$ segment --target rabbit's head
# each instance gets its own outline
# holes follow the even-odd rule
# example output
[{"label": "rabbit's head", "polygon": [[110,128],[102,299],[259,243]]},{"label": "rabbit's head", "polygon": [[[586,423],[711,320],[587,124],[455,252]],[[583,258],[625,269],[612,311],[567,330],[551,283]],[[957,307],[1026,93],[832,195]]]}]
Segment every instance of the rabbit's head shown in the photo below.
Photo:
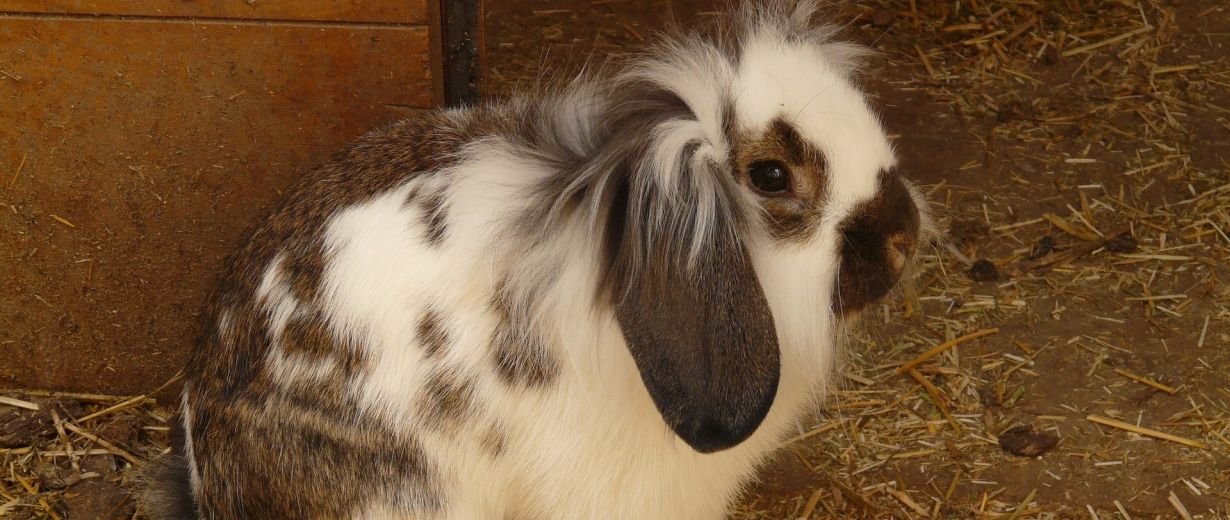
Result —
[{"label": "rabbit's head", "polygon": [[741,443],[759,427],[776,397],[783,363],[796,362],[801,350],[827,368],[838,324],[886,295],[895,284],[929,222],[921,194],[901,175],[888,137],[852,76],[862,49],[832,40],[833,29],[813,24],[814,2],[802,1],[748,8],[737,16],[737,27],[715,37],[693,36],[673,40],[632,64],[615,82],[591,136],[558,138],[561,143],[598,142],[588,167],[556,194],[557,213],[583,209],[602,244],[602,285],[643,380],[659,411],[677,434],[699,452],[719,451]]}]

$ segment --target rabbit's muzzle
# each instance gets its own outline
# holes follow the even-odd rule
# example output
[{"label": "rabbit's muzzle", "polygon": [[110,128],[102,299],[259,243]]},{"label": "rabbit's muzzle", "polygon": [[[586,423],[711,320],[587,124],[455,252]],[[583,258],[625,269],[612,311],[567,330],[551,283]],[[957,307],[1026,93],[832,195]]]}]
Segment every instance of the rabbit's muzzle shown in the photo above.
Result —
[{"label": "rabbit's muzzle", "polygon": [[859,206],[841,225],[840,263],[833,307],[839,317],[849,317],[887,295],[898,281],[909,259],[914,255],[919,241],[920,223],[919,210],[902,180],[892,173],[881,174],[877,195],[870,201]]}]

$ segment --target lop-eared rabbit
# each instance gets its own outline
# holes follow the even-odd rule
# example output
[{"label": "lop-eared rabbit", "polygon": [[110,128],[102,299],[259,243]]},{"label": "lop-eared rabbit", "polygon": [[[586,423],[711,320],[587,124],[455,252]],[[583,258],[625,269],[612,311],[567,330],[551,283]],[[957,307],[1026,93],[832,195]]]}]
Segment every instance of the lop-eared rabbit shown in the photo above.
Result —
[{"label": "lop-eared rabbit", "polygon": [[141,507],[153,518],[256,519],[717,519],[830,382],[841,327],[890,291],[931,223],[921,195],[902,175],[885,132],[853,78],[861,49],[832,39],[833,29],[815,23],[816,4],[802,0],[736,9],[725,30],[674,37],[620,66],[516,99],[412,117],[367,135],[299,182],[234,253],[205,313],[205,327],[187,367],[181,410],[184,440],[174,453],[155,464]]}]

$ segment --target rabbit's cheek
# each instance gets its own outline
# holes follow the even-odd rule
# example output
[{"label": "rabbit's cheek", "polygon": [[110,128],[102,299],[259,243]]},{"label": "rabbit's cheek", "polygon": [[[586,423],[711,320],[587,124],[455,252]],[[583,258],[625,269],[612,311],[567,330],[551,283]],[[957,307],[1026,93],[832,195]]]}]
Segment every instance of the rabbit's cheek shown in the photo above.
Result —
[{"label": "rabbit's cheek", "polygon": [[804,242],[815,235],[822,222],[822,212],[820,207],[804,203],[797,199],[788,198],[782,199],[767,200],[762,202],[762,217],[766,228],[774,239],[784,242]]}]

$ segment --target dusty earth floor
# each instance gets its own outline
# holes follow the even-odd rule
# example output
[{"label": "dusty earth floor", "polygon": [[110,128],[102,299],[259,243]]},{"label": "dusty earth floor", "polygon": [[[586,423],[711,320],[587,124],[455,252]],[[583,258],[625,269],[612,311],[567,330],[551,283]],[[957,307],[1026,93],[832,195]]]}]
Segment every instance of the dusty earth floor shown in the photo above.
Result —
[{"label": "dusty earth floor", "polygon": [[[879,0],[833,10],[847,37],[880,50],[864,74],[909,175],[924,185],[946,231],[946,240],[922,255],[916,281],[849,335],[842,384],[815,417],[807,419],[735,510],[733,518],[1230,518],[1230,149],[1230,8],[1215,0],[1007,1],[926,2]],[[0,518],[128,518],[133,508],[123,491],[133,478],[132,464],[166,446],[168,410],[147,398],[4,392],[40,410],[0,405]],[[490,3],[491,78],[487,87],[494,96],[529,87],[542,71],[596,61],[641,49],[671,17],[686,25],[716,16],[713,0],[501,0]],[[939,344],[949,347],[906,371],[898,368]]]}]

